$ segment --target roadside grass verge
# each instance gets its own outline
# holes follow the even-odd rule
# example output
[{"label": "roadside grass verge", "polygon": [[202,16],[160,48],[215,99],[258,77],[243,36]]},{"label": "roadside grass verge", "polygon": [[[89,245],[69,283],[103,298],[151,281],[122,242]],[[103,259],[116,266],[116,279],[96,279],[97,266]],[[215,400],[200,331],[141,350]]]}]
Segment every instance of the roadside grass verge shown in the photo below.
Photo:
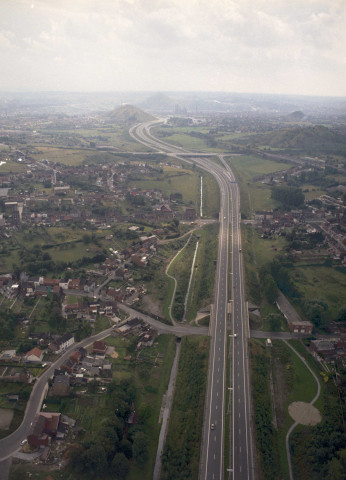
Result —
[{"label": "roadside grass verge", "polygon": [[187,313],[186,318],[188,322],[195,319],[198,311],[212,302],[215,276],[217,254],[218,238],[219,224],[211,224],[206,226],[202,229],[195,232],[200,238],[199,248],[196,259],[194,276],[192,280],[190,293],[188,303]]},{"label": "roadside grass verge", "polygon": [[172,311],[173,317],[180,322],[183,318],[184,310],[184,303],[189,281],[193,256],[196,246],[197,239],[195,235],[192,235],[190,241],[180,253],[171,266],[168,273],[176,279],[177,285]]},{"label": "roadside grass verge", "polygon": [[[202,210],[203,217],[218,218],[220,207],[220,196],[218,184],[212,175],[203,172],[203,194],[202,198],[203,204],[203,212]],[[200,212],[198,208],[197,215],[198,217]],[[200,202],[198,204],[200,207]]]},{"label": "roadside grass verge", "polygon": [[198,479],[199,467],[200,445],[202,430],[207,373],[209,345],[209,337],[185,337],[182,341],[182,346],[177,378],[174,393],[173,403],[165,446],[162,458],[161,480]]}]

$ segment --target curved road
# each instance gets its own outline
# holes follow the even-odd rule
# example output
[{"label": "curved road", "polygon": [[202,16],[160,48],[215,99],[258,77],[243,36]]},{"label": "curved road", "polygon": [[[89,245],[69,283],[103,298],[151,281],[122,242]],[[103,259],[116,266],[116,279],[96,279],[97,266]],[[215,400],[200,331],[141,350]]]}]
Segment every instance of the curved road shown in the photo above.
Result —
[{"label": "curved road", "polygon": [[[95,341],[105,338],[111,334],[113,328],[109,328],[78,343],[74,344],[69,348],[51,365],[44,372],[39,378],[34,385],[29,399],[27,405],[24,417],[22,422],[18,429],[6,437],[0,440],[0,462],[12,456],[20,447],[20,442],[25,439],[30,429],[34,416],[40,409],[47,385],[48,379],[53,376],[54,369],[59,368],[69,356],[74,349],[81,347],[86,347]],[[191,335],[208,335],[208,328],[204,327],[199,327],[183,326],[177,325],[176,327],[164,324],[123,304],[119,304],[119,308],[127,313],[132,317],[136,317],[151,325],[161,333],[170,333],[178,336]]]},{"label": "curved road", "polygon": [[53,376],[54,369],[59,368],[68,357],[72,351],[79,347],[83,347],[87,346],[96,340],[100,340],[110,335],[112,328],[107,329],[107,330],[74,344],[63,353],[61,357],[52,364],[39,378],[34,385],[29,399],[27,403],[24,419],[18,429],[8,436],[0,440],[0,461],[2,461],[9,457],[20,448],[20,442],[25,439],[29,431],[35,415],[40,409],[47,384],[49,378]]}]

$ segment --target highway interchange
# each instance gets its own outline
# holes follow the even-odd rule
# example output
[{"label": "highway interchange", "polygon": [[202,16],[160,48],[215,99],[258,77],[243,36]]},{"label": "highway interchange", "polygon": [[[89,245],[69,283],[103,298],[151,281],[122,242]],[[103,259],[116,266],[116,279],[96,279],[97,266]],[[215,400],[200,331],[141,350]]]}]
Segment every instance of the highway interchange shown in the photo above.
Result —
[{"label": "highway interchange", "polygon": [[[149,130],[159,122],[155,121],[138,125],[130,129],[130,134],[134,139],[159,152],[166,153],[190,163],[195,162],[199,167],[213,175],[220,187],[220,226],[214,309],[210,328],[211,344],[205,418],[204,422],[200,471],[200,478],[204,480],[216,480],[227,478],[235,480],[252,480],[254,476],[253,449],[252,445],[248,355],[247,348],[249,335],[247,311],[245,297],[241,244],[239,190],[234,174],[222,155],[218,155],[219,163],[212,160],[210,154],[191,152],[155,138]],[[229,418],[229,451],[225,452],[226,417]],[[225,378],[228,371],[230,378]],[[229,395],[225,395],[228,387]]]}]

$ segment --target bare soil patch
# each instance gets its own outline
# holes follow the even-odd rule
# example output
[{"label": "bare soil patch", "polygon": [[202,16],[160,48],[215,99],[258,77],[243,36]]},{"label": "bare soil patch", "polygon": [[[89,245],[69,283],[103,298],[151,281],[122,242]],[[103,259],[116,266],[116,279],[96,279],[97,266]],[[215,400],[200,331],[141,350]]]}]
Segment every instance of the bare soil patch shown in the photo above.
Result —
[{"label": "bare soil patch", "polygon": [[14,412],[14,411],[10,409],[6,409],[0,408],[0,429],[3,430],[8,430],[11,424],[13,418]]},{"label": "bare soil patch", "polygon": [[158,316],[163,317],[164,315],[163,311],[159,304],[149,295],[145,295],[142,299],[142,308],[147,312]]},{"label": "bare soil patch", "polygon": [[308,403],[304,402],[294,402],[289,405],[288,410],[291,417],[297,422],[303,425],[313,426],[321,422],[321,415],[318,409],[312,405]]}]

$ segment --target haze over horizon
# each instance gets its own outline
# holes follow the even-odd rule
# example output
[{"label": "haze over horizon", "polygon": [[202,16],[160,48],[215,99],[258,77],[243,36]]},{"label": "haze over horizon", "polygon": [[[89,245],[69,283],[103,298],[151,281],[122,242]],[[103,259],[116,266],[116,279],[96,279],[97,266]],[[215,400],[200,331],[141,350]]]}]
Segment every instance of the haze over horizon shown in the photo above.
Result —
[{"label": "haze over horizon", "polygon": [[0,23],[0,91],[66,91],[70,92],[107,91],[202,91],[330,96],[346,96],[346,59],[344,46],[346,42],[346,2],[342,0],[211,0],[95,0],[36,0],[2,0]]}]

